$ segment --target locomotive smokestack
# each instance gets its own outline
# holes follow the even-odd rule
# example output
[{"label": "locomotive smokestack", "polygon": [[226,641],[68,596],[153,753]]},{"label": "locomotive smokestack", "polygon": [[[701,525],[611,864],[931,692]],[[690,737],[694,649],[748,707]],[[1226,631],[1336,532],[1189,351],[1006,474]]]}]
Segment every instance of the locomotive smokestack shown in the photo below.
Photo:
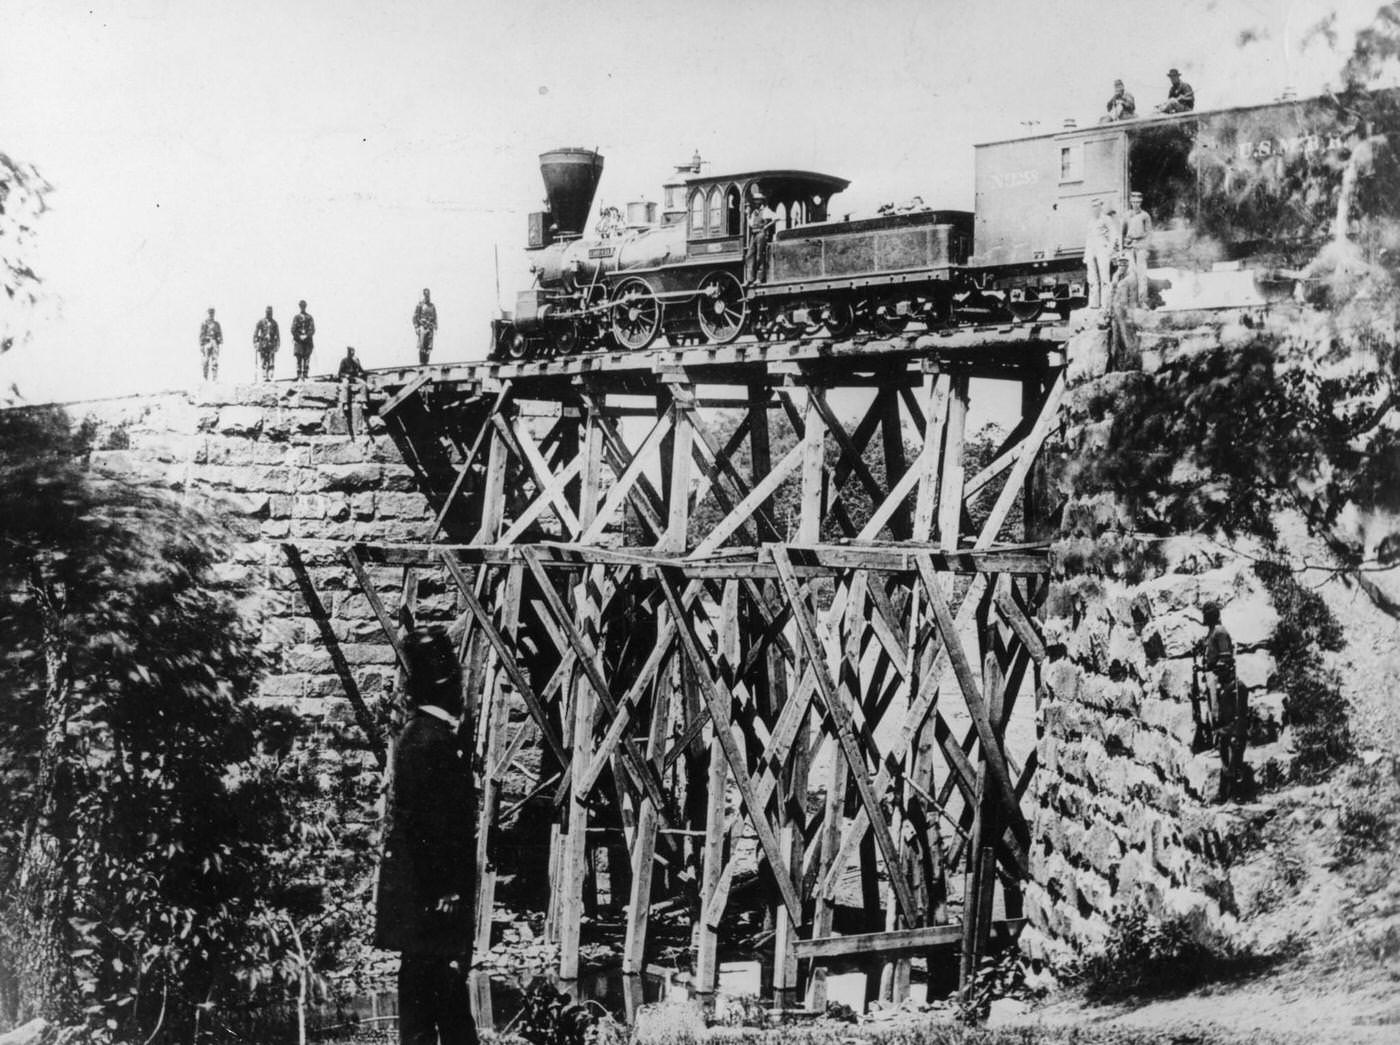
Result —
[{"label": "locomotive smokestack", "polygon": [[556,238],[573,238],[582,233],[603,168],[604,158],[595,151],[579,148],[560,148],[540,155],[540,167],[553,222],[557,229]]}]

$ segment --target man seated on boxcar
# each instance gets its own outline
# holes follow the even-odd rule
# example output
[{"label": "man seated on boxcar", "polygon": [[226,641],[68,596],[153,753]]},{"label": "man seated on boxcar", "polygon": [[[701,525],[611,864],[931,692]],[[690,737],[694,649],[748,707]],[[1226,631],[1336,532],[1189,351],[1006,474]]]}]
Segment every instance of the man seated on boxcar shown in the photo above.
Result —
[{"label": "man seated on boxcar", "polygon": [[1167,74],[1171,83],[1167,101],[1156,107],[1157,111],[1167,114],[1193,111],[1195,103],[1194,92],[1191,86],[1182,79],[1179,70],[1172,68]]},{"label": "man seated on boxcar", "polygon": [[1106,105],[1107,114],[1101,122],[1110,122],[1135,118],[1136,113],[1135,108],[1135,100],[1132,94],[1126,91],[1124,83],[1121,79],[1115,79],[1113,83],[1114,91]]}]

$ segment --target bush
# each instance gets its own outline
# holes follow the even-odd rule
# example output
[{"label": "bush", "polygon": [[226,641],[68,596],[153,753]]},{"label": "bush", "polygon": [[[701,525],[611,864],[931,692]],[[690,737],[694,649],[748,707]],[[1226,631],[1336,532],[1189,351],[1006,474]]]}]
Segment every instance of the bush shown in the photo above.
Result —
[{"label": "bush", "polygon": [[1340,690],[1340,679],[1322,663],[1321,652],[1340,650],[1344,640],[1340,625],[1318,594],[1302,587],[1291,570],[1277,563],[1261,562],[1254,568],[1272,600],[1280,619],[1271,645],[1276,664],[1273,685],[1286,695],[1285,724],[1293,730],[1296,752],[1293,768],[1304,780],[1318,780],[1352,755],[1353,745],[1348,719],[1349,709]]},{"label": "bush", "polygon": [[1155,918],[1139,905],[1121,912],[1113,921],[1110,937],[1103,951],[1084,962],[1074,979],[1082,985],[1089,1001],[1101,1002],[1130,997],[1178,994],[1215,981],[1239,978],[1262,970],[1272,961],[1227,945],[1203,942],[1190,918]]}]

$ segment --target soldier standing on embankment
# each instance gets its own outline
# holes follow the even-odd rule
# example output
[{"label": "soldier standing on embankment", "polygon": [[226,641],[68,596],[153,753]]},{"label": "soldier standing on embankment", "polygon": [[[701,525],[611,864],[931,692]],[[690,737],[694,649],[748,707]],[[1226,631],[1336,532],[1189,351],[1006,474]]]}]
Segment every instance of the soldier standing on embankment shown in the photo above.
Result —
[{"label": "soldier standing on embankment", "polygon": [[221,326],[215,318],[215,309],[211,307],[207,311],[207,318],[202,322],[199,337],[203,369],[203,380],[217,380],[219,355],[222,339]]},{"label": "soldier standing on embankment", "polygon": [[254,343],[256,358],[255,367],[260,367],[264,381],[273,381],[276,354],[280,344],[280,331],[277,323],[273,317],[273,306],[266,306],[264,318],[257,323],[254,334]]},{"label": "soldier standing on embankment", "polygon": [[297,370],[296,376],[298,380],[305,380],[309,375],[309,361],[314,345],[315,323],[307,311],[307,302],[303,300],[298,302],[300,310],[291,323],[291,333]]}]

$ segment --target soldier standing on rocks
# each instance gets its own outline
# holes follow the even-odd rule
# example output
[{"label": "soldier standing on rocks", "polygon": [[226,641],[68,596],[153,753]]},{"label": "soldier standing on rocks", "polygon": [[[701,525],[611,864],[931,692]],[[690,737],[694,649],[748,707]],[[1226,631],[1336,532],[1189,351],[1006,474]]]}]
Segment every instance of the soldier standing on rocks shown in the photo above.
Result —
[{"label": "soldier standing on rocks", "polygon": [[1237,680],[1234,643],[1230,635],[1221,623],[1219,603],[1211,601],[1202,606],[1202,617],[1208,631],[1202,650],[1202,663],[1205,668],[1211,718],[1222,764],[1218,801],[1223,801],[1233,797],[1236,801],[1243,800],[1246,784],[1243,754],[1246,742],[1247,706]]},{"label": "soldier standing on rocks", "polygon": [[203,380],[217,380],[219,353],[222,342],[221,326],[215,318],[215,309],[211,307],[207,311],[207,318],[202,322],[199,334],[203,368]]},{"label": "soldier standing on rocks", "polygon": [[280,331],[277,323],[273,317],[273,306],[266,306],[264,318],[257,323],[254,334],[254,344],[256,357],[255,366],[261,368],[263,379],[267,381],[273,381],[275,357],[280,344]]},{"label": "soldier standing on rocks", "polygon": [[307,312],[307,303],[302,299],[299,303],[300,312],[292,319],[291,328],[297,372],[296,376],[298,380],[305,380],[309,375],[309,360],[313,350],[315,327],[314,319]]}]

